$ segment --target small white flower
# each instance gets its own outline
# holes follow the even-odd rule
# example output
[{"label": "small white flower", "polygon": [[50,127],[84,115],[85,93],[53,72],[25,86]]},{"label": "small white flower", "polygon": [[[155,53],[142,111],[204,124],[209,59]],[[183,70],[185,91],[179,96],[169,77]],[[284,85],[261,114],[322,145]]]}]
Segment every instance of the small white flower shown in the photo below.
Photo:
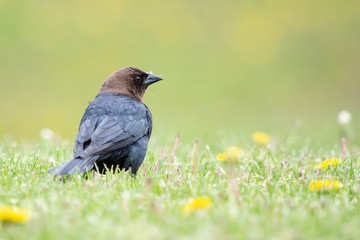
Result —
[{"label": "small white flower", "polygon": [[345,125],[349,123],[350,123],[351,119],[351,115],[348,111],[345,110],[341,111],[338,115],[338,121],[341,125]]}]

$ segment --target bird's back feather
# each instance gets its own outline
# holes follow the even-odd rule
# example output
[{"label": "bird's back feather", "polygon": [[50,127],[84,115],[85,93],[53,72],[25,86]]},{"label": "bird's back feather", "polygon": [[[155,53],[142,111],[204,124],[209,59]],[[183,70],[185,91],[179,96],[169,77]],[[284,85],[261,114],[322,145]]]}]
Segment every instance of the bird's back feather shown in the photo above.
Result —
[{"label": "bird's back feather", "polygon": [[[88,106],[80,123],[79,129],[74,146],[74,157],[60,166],[49,170],[49,173],[56,175],[72,174],[78,171],[82,173],[93,168],[95,162],[99,159],[104,160],[103,156],[115,151],[122,151],[144,137],[146,137],[146,144],[143,143],[139,145],[137,150],[142,152],[139,156],[145,157],[147,147],[147,142],[151,134],[152,128],[152,118],[149,109],[141,102],[125,95],[108,93],[104,93],[97,96],[95,100]],[[114,154],[118,157],[122,154]]]}]

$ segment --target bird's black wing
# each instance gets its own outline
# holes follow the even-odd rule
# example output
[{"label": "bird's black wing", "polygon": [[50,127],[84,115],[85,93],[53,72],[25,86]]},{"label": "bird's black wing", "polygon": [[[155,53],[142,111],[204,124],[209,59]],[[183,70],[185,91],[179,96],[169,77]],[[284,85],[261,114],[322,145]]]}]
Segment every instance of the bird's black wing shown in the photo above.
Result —
[{"label": "bird's black wing", "polygon": [[93,168],[94,164],[101,155],[115,150],[119,150],[130,145],[146,135],[150,136],[152,129],[152,118],[149,109],[142,103],[132,98],[123,95],[109,94],[101,94],[88,106],[80,123],[79,129],[74,146],[74,156],[70,160],[58,167],[52,168],[48,172],[55,175],[73,174],[77,171],[81,173]]},{"label": "bird's black wing", "polygon": [[[145,105],[133,99],[126,97],[117,105],[116,101],[109,104],[105,102],[98,104],[95,102],[93,106],[89,106],[81,122],[74,146],[74,157],[84,159],[97,155],[105,154],[111,151],[123,148],[135,142],[142,137],[151,133],[152,124],[150,111],[148,109]],[[102,105],[107,104],[106,107]]]}]

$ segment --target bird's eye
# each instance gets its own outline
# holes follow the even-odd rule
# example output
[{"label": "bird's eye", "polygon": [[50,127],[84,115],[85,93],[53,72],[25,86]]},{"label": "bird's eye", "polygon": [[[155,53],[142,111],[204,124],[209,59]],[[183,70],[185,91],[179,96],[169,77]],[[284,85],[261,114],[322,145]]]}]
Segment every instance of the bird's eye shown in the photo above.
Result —
[{"label": "bird's eye", "polygon": [[140,76],[136,76],[135,79],[136,83],[137,81],[138,83],[142,81],[142,77]]}]

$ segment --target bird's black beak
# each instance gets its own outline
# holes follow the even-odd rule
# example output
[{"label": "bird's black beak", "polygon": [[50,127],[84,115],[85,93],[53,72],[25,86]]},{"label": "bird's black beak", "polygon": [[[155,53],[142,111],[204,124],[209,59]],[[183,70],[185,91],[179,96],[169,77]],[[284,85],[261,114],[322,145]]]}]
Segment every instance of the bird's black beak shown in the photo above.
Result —
[{"label": "bird's black beak", "polygon": [[149,73],[148,72],[148,76],[147,78],[144,82],[144,83],[146,86],[147,87],[152,84],[158,81],[162,80],[163,79],[153,74]]}]

